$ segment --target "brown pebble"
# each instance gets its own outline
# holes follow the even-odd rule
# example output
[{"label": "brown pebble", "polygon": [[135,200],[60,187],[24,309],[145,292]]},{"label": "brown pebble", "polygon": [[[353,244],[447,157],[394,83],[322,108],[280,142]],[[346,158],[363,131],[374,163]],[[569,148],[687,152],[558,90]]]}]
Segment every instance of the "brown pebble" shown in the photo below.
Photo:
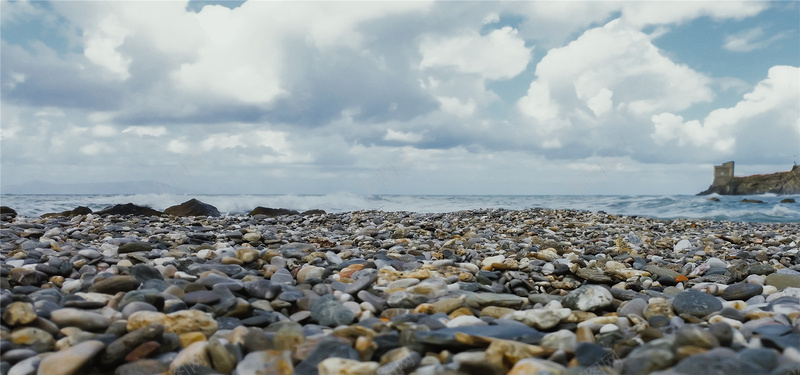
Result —
[{"label": "brown pebble", "polygon": [[586,326],[579,326],[576,331],[577,341],[580,342],[591,343],[595,343],[595,337],[590,327]]},{"label": "brown pebble", "polygon": [[126,355],[125,360],[127,362],[134,362],[148,357],[152,354],[158,351],[161,346],[157,341],[148,341],[143,343]]}]

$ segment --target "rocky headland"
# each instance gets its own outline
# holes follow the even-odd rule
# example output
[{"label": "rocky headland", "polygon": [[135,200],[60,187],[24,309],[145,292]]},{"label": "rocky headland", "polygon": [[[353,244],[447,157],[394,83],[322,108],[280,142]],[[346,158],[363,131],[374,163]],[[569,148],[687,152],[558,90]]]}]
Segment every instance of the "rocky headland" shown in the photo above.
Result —
[{"label": "rocky headland", "polygon": [[728,181],[722,184],[713,184],[706,190],[697,195],[721,194],[722,195],[743,195],[774,194],[783,195],[800,194],[800,165],[796,165],[789,171],[780,172],[769,174],[764,174],[745,176],[733,177]]},{"label": "rocky headland", "polygon": [[191,202],[177,211],[184,213],[198,209],[211,214],[198,216],[101,212],[36,218],[6,215],[0,231],[0,374],[239,374],[653,374],[788,375],[800,373],[800,223],[744,223],[697,220],[661,220],[568,210],[530,209],[517,211],[493,209],[434,214],[370,211],[335,213],[260,210],[256,215],[217,215],[201,202]]}]

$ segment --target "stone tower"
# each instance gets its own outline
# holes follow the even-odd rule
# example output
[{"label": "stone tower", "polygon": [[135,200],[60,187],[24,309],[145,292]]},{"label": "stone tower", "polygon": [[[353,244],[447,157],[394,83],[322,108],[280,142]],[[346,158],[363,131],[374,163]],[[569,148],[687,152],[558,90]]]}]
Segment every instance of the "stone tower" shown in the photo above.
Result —
[{"label": "stone tower", "polygon": [[730,161],[720,165],[714,166],[714,178],[712,186],[725,186],[730,182],[734,175],[734,161]]}]

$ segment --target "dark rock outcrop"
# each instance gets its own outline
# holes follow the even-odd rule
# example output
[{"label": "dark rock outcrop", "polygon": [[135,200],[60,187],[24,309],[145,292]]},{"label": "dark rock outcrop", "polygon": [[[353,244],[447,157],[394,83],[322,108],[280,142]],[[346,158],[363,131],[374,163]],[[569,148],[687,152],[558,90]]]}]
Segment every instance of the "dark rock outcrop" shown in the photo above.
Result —
[{"label": "dark rock outcrop", "polygon": [[783,199],[779,202],[782,203],[796,203],[796,201],[795,199],[787,198],[785,199]]},{"label": "dark rock outcrop", "polygon": [[310,209],[312,210],[307,210],[301,213],[301,215],[305,216],[310,215],[322,215],[326,214],[326,211],[319,209]]},{"label": "dark rock outcrop", "polygon": [[89,207],[83,206],[79,206],[72,210],[67,211],[63,211],[59,213],[46,213],[40,216],[43,218],[62,217],[71,217],[84,215],[89,214],[93,212]]},{"label": "dark rock outcrop", "polygon": [[800,165],[796,165],[789,171],[775,173],[737,177],[732,177],[727,183],[719,185],[713,185],[697,195],[719,194],[722,195],[751,195],[764,194],[768,193],[781,195],[794,194],[800,194]]},{"label": "dark rock outcrop", "polygon": [[751,199],[743,199],[739,202],[744,203],[765,203],[764,201]]},{"label": "dark rock outcrop", "polygon": [[298,211],[281,208],[270,208],[258,206],[249,213],[250,216],[260,215],[264,215],[268,217],[275,217],[285,215],[297,215],[301,214]]},{"label": "dark rock outcrop", "polygon": [[164,214],[175,216],[208,216],[217,217],[221,215],[217,208],[209,204],[204,203],[196,199],[192,199],[179,205],[172,206],[164,210]]},{"label": "dark rock outcrop", "polygon": [[148,207],[141,206],[135,205],[131,203],[125,204],[118,204],[99,211],[95,213],[102,216],[105,215],[125,215],[148,216],[158,216],[163,215],[163,213]]},{"label": "dark rock outcrop", "polygon": [[17,216],[17,212],[13,209],[7,206],[0,206],[0,216],[1,220],[5,221],[9,221],[13,219]]}]

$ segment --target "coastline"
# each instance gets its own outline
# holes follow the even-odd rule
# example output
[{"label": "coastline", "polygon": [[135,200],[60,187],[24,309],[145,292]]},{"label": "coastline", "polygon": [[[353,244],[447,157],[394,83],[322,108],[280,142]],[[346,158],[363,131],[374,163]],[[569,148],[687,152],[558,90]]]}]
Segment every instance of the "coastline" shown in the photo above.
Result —
[{"label": "coastline", "polygon": [[[729,364],[754,373],[791,373],[800,365],[800,223],[753,223],[687,219],[665,220],[564,209],[481,209],[441,213],[388,212],[367,210],[308,215],[192,217],[90,215],[49,219],[22,217],[2,224],[2,249],[3,367],[71,368],[82,373],[252,373],[257,369],[288,373],[435,373],[523,373],[544,369],[559,374],[602,373],[704,373],[704,366]],[[754,354],[774,358],[767,370],[749,362]]]}]

